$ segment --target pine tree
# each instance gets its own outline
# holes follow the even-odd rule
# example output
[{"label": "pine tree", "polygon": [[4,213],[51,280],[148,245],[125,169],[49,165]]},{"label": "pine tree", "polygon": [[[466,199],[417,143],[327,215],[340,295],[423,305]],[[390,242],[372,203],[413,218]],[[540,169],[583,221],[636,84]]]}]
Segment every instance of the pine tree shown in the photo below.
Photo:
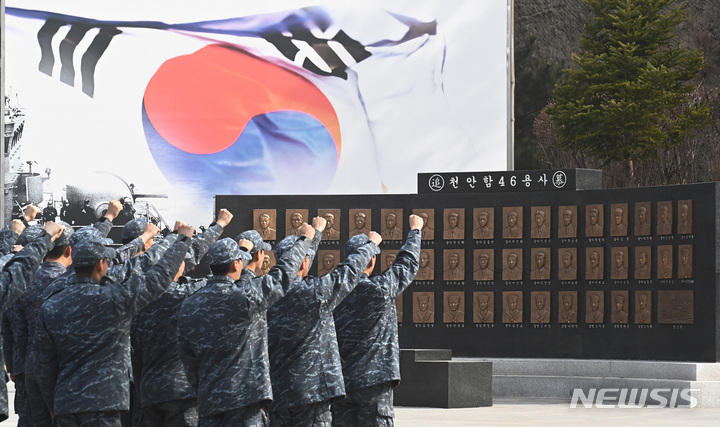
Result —
[{"label": "pine tree", "polygon": [[564,78],[554,89],[554,103],[549,109],[561,148],[583,152],[596,157],[605,164],[616,161],[628,162],[632,176],[632,161],[656,157],[659,149],[665,149],[679,143],[684,136],[711,123],[709,107],[703,104],[692,104],[690,96],[697,87],[689,82],[697,76],[703,66],[703,55],[699,49],[685,49],[677,39],[676,26],[685,20],[684,16],[686,4],[671,0],[583,0],[591,7],[592,17],[586,25],[580,43],[580,52],[572,56],[575,67],[563,71]]}]

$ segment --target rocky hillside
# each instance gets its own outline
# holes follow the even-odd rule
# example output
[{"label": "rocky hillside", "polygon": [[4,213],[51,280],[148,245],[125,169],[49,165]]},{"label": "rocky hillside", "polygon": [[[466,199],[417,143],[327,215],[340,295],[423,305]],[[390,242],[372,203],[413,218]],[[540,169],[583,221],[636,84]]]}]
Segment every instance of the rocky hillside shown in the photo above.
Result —
[{"label": "rocky hillside", "polygon": [[[532,60],[526,62],[526,66],[534,66],[538,64],[569,64],[572,52],[577,51],[579,39],[584,25],[589,16],[589,9],[585,3],[580,0],[515,0],[515,46],[524,46],[532,38],[536,39],[535,48],[532,54]],[[704,75],[705,83],[714,86],[720,86],[720,2],[712,0],[688,0],[688,20],[679,29],[683,44],[690,47],[701,47],[705,55],[706,67]]]},{"label": "rocky hillside", "polygon": [[[572,160],[564,163],[557,158],[563,152],[553,147],[554,136],[549,116],[542,111],[551,100],[553,87],[560,75],[560,69],[572,66],[571,55],[579,50],[579,40],[590,14],[589,7],[581,0],[514,0],[515,10],[515,169],[532,169],[552,167],[596,167],[592,165],[578,165]],[[706,65],[696,82],[698,88],[693,97],[712,107],[713,125],[698,132],[668,153],[659,152],[659,159],[641,166],[649,176],[638,184],[647,185],[708,181],[720,181],[720,0],[687,0],[687,20],[677,28],[683,46],[702,49]],[[606,176],[624,176],[623,172],[607,171]],[[609,186],[625,186],[625,182],[612,182]],[[705,153],[696,159],[694,153]]]}]

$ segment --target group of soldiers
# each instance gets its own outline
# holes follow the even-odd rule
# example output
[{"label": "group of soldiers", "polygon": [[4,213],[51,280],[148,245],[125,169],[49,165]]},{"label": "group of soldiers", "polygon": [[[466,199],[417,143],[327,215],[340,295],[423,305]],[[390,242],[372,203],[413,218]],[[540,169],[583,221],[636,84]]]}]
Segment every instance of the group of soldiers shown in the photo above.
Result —
[{"label": "group of soldiers", "polygon": [[[111,200],[106,214],[91,225],[77,230],[62,221],[26,226],[40,211],[31,205],[23,217],[0,230],[0,249],[4,255],[0,287],[6,366],[16,388],[15,408],[20,417],[19,425],[40,426],[340,426],[393,425],[392,389],[400,380],[395,299],[410,285],[419,269],[422,218],[411,214],[407,238],[391,266],[381,274],[373,274],[382,236],[373,231],[351,237],[343,248],[343,260],[329,273],[316,278],[308,275],[327,223],[321,216],[298,226],[299,235],[287,236],[273,248],[277,264],[261,275],[256,275],[271,248],[254,229],[242,232],[235,238],[219,238],[234,216],[222,208],[215,221],[201,233],[179,220],[170,234],[162,239],[156,226],[139,217],[123,225],[122,246],[114,248],[107,236],[123,204]],[[206,254],[212,275],[199,279],[186,276]],[[7,419],[7,392],[0,410]]]}]

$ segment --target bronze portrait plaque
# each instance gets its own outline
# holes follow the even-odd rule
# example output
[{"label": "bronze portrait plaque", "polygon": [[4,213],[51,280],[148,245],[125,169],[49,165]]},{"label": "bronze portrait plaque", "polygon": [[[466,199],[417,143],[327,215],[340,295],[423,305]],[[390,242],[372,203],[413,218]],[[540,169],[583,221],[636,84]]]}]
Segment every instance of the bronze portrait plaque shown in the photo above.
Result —
[{"label": "bronze portrait plaque", "polygon": [[652,263],[652,252],[651,247],[645,246],[641,247],[635,247],[635,261],[634,278],[642,280],[643,279],[651,279]]},{"label": "bronze portrait plaque", "polygon": [[381,253],[381,262],[380,271],[384,272],[391,268],[391,267],[395,261],[397,256],[398,250],[383,250]]},{"label": "bronze portrait plaque", "polygon": [[668,235],[672,234],[673,230],[673,225],[672,201],[666,201],[664,202],[658,202],[657,207],[658,212],[657,215],[657,220],[656,233],[659,235]]},{"label": "bronze portrait plaque", "polygon": [[349,209],[349,237],[351,237],[360,234],[369,234],[372,228],[371,213],[371,209]]},{"label": "bronze portrait plaque", "polygon": [[679,200],[678,203],[678,223],[677,230],[678,234],[693,234],[693,200]]},{"label": "bronze portrait plaque", "polygon": [[550,291],[535,291],[531,293],[531,299],[532,303],[531,310],[531,323],[550,323]]},{"label": "bronze portrait plaque", "polygon": [[651,233],[651,204],[652,203],[648,202],[635,203],[635,214],[634,231],[634,235],[639,236],[649,236]]},{"label": "bronze portrait plaque", "polygon": [[611,250],[611,261],[612,265],[611,272],[611,279],[618,280],[624,280],[628,278],[629,251],[627,247],[612,247]]},{"label": "bronze portrait plaque", "polygon": [[277,236],[276,229],[277,220],[276,209],[253,209],[253,228],[260,234],[264,241],[271,241],[276,240]]},{"label": "bronze portrait plaque", "polygon": [[421,229],[421,240],[434,240],[434,226],[435,222],[434,211],[433,209],[414,209],[413,214],[420,216],[423,221],[423,225]]},{"label": "bronze portrait plaque", "polygon": [[318,209],[318,215],[326,219],[327,223],[323,231],[322,239],[325,241],[335,241],[340,239],[340,232],[339,230],[341,222],[341,216],[340,209]]},{"label": "bronze portrait plaque", "polygon": [[473,279],[477,281],[488,281],[494,279],[494,251],[491,249],[475,249],[473,252],[474,268]]},{"label": "bronze portrait plaque", "polygon": [[611,206],[612,220],[611,224],[610,231],[611,236],[628,236],[628,203],[622,204],[612,204]]},{"label": "bronze portrait plaque", "polygon": [[679,245],[678,250],[678,278],[683,279],[688,279],[694,277],[693,272],[693,245]]},{"label": "bronze portrait plaque", "polygon": [[558,250],[558,280],[577,280],[577,248],[562,248]]},{"label": "bronze portrait plaque", "polygon": [[502,323],[522,323],[523,320],[522,315],[523,310],[522,291],[503,291],[503,306]]},{"label": "bronze portrait plaque", "polygon": [[657,247],[657,278],[662,279],[669,279],[673,278],[673,249],[672,245],[663,245]]},{"label": "bronze portrait plaque", "polygon": [[340,250],[319,250],[316,258],[318,261],[318,276],[323,276],[332,272],[337,264],[341,261],[340,256]]},{"label": "bronze portrait plaque", "polygon": [[577,291],[559,291],[558,296],[559,309],[558,316],[558,323],[573,324],[577,324]]},{"label": "bronze portrait plaque", "polygon": [[523,276],[522,275],[523,262],[522,257],[522,250],[518,248],[519,249],[503,249],[503,269],[502,280],[522,280]]},{"label": "bronze portrait plaque", "polygon": [[464,249],[447,249],[443,251],[444,270],[443,273],[443,279],[447,281],[459,281],[464,280],[464,274],[465,270],[464,261]]},{"label": "bronze portrait plaque", "polygon": [[465,223],[464,208],[451,208],[449,209],[444,209],[444,232],[443,237],[445,240],[464,239],[464,225]]},{"label": "bronze portrait plaque", "polygon": [[274,253],[271,251],[264,251],[263,261],[260,265],[255,271],[255,275],[259,276],[267,274],[272,267],[276,264]]},{"label": "bronze portrait plaque", "polygon": [[308,209],[287,209],[285,215],[286,236],[290,236],[292,235],[299,236],[300,234],[299,229],[302,224],[306,222],[309,223],[308,213]]},{"label": "bronze portrait plaque", "polygon": [[523,238],[523,207],[503,207],[503,239],[519,239]]},{"label": "bronze portrait plaque", "polygon": [[434,280],[434,254],[433,250],[427,250],[423,249],[420,253],[419,260],[419,269],[417,275],[415,276],[415,280]]},{"label": "bronze portrait plaque", "polygon": [[464,292],[460,291],[444,291],[444,304],[443,323],[464,323],[465,319],[464,306],[465,306],[464,297]]},{"label": "bronze portrait plaque", "polygon": [[490,291],[486,292],[473,292],[474,308],[474,323],[494,323],[494,292]]},{"label": "bronze portrait plaque", "polygon": [[558,222],[557,233],[559,238],[577,238],[577,206],[558,206]]},{"label": "bronze portrait plaque", "polygon": [[692,290],[669,290],[665,291],[661,290],[658,293],[658,324],[694,324],[694,294]]},{"label": "bronze portrait plaque", "polygon": [[603,226],[604,222],[603,209],[603,204],[595,204],[586,206],[586,231],[585,233],[586,237],[603,237]]},{"label": "bronze portrait plaque", "polygon": [[604,291],[588,291],[586,294],[586,323],[604,323]]},{"label": "bronze portrait plaque", "polygon": [[650,324],[652,321],[652,306],[651,291],[636,291],[635,294],[635,324]]},{"label": "bronze portrait plaque", "polygon": [[611,322],[614,323],[624,324],[629,322],[628,317],[628,291],[611,291],[611,298],[613,306],[612,309]]},{"label": "bronze portrait plaque", "polygon": [[604,263],[603,248],[601,247],[586,248],[586,280],[603,280],[604,276]]},{"label": "bronze portrait plaque", "polygon": [[397,319],[398,323],[402,323],[403,321],[403,296],[401,293],[401,295],[397,297],[395,303],[396,307]]},{"label": "bronze portrait plaque", "polygon": [[531,280],[549,280],[550,278],[551,260],[549,248],[532,248],[531,251],[532,264],[531,271]]},{"label": "bronze portrait plaque", "polygon": [[535,239],[541,239],[550,238],[551,217],[550,212],[550,206],[544,206],[542,207],[532,207],[531,210],[532,214],[531,237]]},{"label": "bronze portrait plaque", "polygon": [[403,240],[403,213],[402,209],[381,209],[382,226],[381,233],[382,240]]},{"label": "bronze portrait plaque", "polygon": [[475,239],[494,239],[494,208],[474,208],[473,213],[474,220],[473,237]]},{"label": "bronze portrait plaque", "polygon": [[434,315],[434,292],[413,292],[412,296],[413,298],[413,323],[434,323],[435,320]]}]

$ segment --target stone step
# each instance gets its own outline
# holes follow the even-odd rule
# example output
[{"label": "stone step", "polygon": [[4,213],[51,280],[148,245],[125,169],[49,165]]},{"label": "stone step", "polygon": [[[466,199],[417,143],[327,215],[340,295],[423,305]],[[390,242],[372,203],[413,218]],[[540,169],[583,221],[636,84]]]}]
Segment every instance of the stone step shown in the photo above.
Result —
[{"label": "stone step", "polygon": [[[664,394],[671,394],[673,390],[693,390],[689,393],[696,401],[698,407],[720,407],[720,365],[711,363],[605,360],[525,359],[514,359],[494,358],[484,359],[466,358],[470,360],[485,360],[493,362],[493,372],[492,389],[494,398],[536,398],[571,399],[575,390],[580,389],[586,396],[592,390],[609,389],[628,390],[669,390]],[[675,403],[681,405],[691,403],[679,397]]]},{"label": "stone step", "polygon": [[[622,378],[682,380],[691,381],[720,381],[720,364],[708,363],[676,362],[644,361],[559,359],[519,359],[489,358],[485,359],[467,358],[469,360],[487,360],[493,362],[493,376],[512,375],[553,377],[571,377]],[[463,360],[463,358],[455,358],[455,360]]]}]

